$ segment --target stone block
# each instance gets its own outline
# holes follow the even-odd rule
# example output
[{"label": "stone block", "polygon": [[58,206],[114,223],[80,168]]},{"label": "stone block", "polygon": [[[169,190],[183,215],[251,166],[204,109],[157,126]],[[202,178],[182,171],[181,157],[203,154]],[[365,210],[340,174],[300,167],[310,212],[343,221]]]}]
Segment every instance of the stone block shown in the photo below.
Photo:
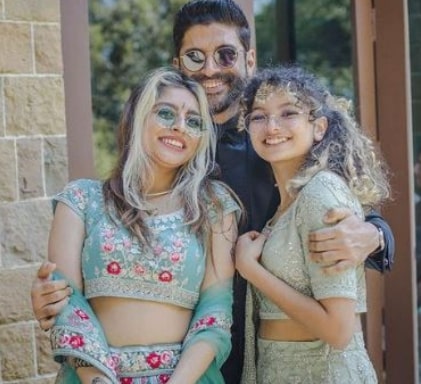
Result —
[{"label": "stone block", "polygon": [[68,167],[67,144],[66,137],[54,137],[46,138],[44,142],[44,171],[46,190],[47,196],[52,196],[62,190],[68,181]]},{"label": "stone block", "polygon": [[31,303],[30,292],[33,279],[36,274],[39,264],[32,267],[0,270],[0,292],[2,292],[0,296],[0,325],[26,321],[34,320]]},{"label": "stone block", "polygon": [[32,51],[30,25],[28,24],[19,24],[3,22],[0,22],[0,73],[10,73],[14,74],[21,73],[32,73]]},{"label": "stone block", "polygon": [[0,138],[0,203],[7,202],[15,201],[17,198],[17,180],[16,163],[17,161],[15,153],[15,140]]},{"label": "stone block", "polygon": [[50,229],[52,217],[51,201],[46,199],[22,202],[0,205],[0,242],[3,268],[8,268],[30,264],[34,262],[41,262],[45,260],[47,256],[47,250],[48,234]]},{"label": "stone block", "polygon": [[2,360],[1,365],[1,376],[4,382],[12,381],[30,378],[35,375],[34,362],[33,332],[31,324],[16,324],[0,328],[0,335],[1,355]]},{"label": "stone block", "polygon": [[32,139],[17,139],[18,169],[19,196],[21,201],[22,200],[44,196],[42,168],[41,139],[30,138]]},{"label": "stone block", "polygon": [[57,373],[59,367],[58,363],[54,362],[51,350],[48,334],[41,330],[39,326],[35,324],[36,349],[36,358],[38,370],[37,374],[40,375],[53,374]]},{"label": "stone block", "polygon": [[6,121],[7,131],[9,135],[24,135],[28,136],[41,134],[48,135],[65,133],[65,117],[64,90],[62,78],[56,77],[47,77],[33,78],[23,77],[11,78],[13,77],[4,79],[4,87],[6,114]]},{"label": "stone block", "polygon": [[60,1],[56,0],[3,0],[4,8],[5,18],[9,20],[29,21],[46,22],[44,21],[53,22],[58,22],[60,19]]},{"label": "stone block", "polygon": [[3,105],[4,106],[3,90],[4,88],[3,84],[3,80],[4,79],[0,78],[0,137],[1,137],[5,136],[6,132],[5,131],[5,125],[4,118],[5,120],[4,111]]},{"label": "stone block", "polygon": [[36,25],[34,28],[34,37],[35,59],[36,73],[62,74],[63,70],[63,61],[61,47],[61,32],[58,25]]}]

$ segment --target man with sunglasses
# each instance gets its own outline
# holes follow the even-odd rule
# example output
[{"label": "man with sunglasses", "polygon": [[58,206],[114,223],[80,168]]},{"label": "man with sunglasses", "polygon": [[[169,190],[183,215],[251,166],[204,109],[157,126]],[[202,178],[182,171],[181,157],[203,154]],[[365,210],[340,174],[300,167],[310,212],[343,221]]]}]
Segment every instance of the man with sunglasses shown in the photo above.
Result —
[{"label": "man with sunglasses", "polygon": [[[218,135],[217,160],[220,170],[220,178],[233,188],[244,204],[247,212],[247,223],[243,231],[252,229],[261,230],[267,220],[272,216],[279,203],[273,179],[268,165],[256,155],[245,131],[237,132],[240,98],[245,82],[254,73],[256,64],[255,52],[250,46],[250,29],[245,16],[240,7],[232,0],[193,0],[182,6],[176,15],[173,29],[174,55],[173,63],[189,76],[201,83],[206,92]],[[367,264],[381,271],[389,269],[393,261],[394,245],[393,236],[389,227],[382,217],[375,213],[366,218],[368,222],[362,222],[349,212],[338,210],[326,218],[332,223],[341,222],[329,229],[312,234],[309,242],[315,261],[325,261],[333,265],[325,271],[332,273],[360,263],[366,259]],[[32,299],[35,315],[43,329],[50,328],[56,315],[66,304],[69,293],[66,282],[47,280],[54,266],[47,263],[40,268],[32,290]],[[245,281],[236,275],[235,286],[233,341],[233,347],[231,355],[223,369],[225,379],[228,384],[239,384],[243,362]]]}]

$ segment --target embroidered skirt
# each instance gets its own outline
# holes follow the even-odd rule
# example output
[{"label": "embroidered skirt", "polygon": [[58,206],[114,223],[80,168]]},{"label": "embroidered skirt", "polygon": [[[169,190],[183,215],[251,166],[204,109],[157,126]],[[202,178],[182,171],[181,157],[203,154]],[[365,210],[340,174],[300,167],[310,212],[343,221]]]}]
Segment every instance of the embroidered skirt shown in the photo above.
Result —
[{"label": "embroidered skirt", "polygon": [[[162,384],[168,381],[180,358],[181,352],[181,344],[158,344],[149,346],[130,346],[118,348],[112,347],[109,349],[113,367],[112,367],[116,374],[118,381],[123,384]],[[69,364],[63,363],[56,380],[56,384],[75,384],[80,383],[75,371]]]},{"label": "embroidered skirt", "polygon": [[258,338],[257,343],[258,352],[257,367],[257,384],[376,384],[377,380],[375,372],[364,345],[363,333],[356,333],[347,347],[343,350],[337,350],[320,340],[308,342],[284,342],[267,340]]}]

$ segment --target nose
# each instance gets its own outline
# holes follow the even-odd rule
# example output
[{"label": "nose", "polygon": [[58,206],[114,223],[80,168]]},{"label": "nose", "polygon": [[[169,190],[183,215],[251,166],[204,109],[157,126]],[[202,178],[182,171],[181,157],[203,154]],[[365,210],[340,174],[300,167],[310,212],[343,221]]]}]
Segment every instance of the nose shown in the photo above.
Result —
[{"label": "nose", "polygon": [[186,130],[186,121],[183,115],[178,115],[171,127],[171,130],[182,132],[185,132]]},{"label": "nose", "polygon": [[212,77],[215,73],[219,72],[219,68],[214,59],[212,56],[213,55],[207,55],[205,59],[205,62],[201,72],[208,77]]},{"label": "nose", "polygon": [[268,132],[272,132],[277,131],[280,129],[280,119],[275,115],[269,115],[267,118],[267,126],[266,128]]}]

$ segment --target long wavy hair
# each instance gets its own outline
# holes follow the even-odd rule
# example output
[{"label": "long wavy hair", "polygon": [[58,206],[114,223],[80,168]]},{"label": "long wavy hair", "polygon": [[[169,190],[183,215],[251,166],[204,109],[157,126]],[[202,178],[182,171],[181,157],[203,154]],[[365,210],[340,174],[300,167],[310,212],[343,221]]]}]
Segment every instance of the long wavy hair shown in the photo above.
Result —
[{"label": "long wavy hair", "polygon": [[213,196],[213,191],[207,177],[212,171],[215,155],[216,139],[205,93],[201,86],[174,68],[162,68],[149,73],[138,86],[134,89],[125,105],[118,128],[118,160],[109,178],[104,182],[103,191],[108,211],[116,216],[142,243],[147,244],[149,233],[144,221],[145,213],[149,206],[146,200],[145,192],[154,184],[153,162],[146,149],[147,144],[144,140],[143,132],[147,127],[147,119],[150,112],[165,88],[179,88],[188,90],[197,100],[205,129],[199,141],[198,149],[193,157],[185,164],[179,168],[173,186],[172,195],[180,198],[182,206],[186,219],[186,225],[191,225],[193,232],[203,233],[209,225],[207,221],[206,208],[203,195]]},{"label": "long wavy hair", "polygon": [[242,116],[246,116],[252,109],[256,94],[266,87],[269,92],[279,91],[294,97],[298,106],[309,110],[309,121],[313,121],[323,116],[327,119],[328,127],[322,140],[318,142],[314,142],[299,171],[290,181],[287,187],[288,192],[293,196],[318,172],[322,170],[329,170],[343,178],[353,193],[365,209],[370,209],[390,197],[390,188],[388,180],[386,163],[382,158],[374,142],[361,129],[353,116],[352,106],[350,102],[343,98],[334,97],[316,76],[295,65],[288,65],[264,69],[254,76],[250,81],[244,92],[242,103]]}]

